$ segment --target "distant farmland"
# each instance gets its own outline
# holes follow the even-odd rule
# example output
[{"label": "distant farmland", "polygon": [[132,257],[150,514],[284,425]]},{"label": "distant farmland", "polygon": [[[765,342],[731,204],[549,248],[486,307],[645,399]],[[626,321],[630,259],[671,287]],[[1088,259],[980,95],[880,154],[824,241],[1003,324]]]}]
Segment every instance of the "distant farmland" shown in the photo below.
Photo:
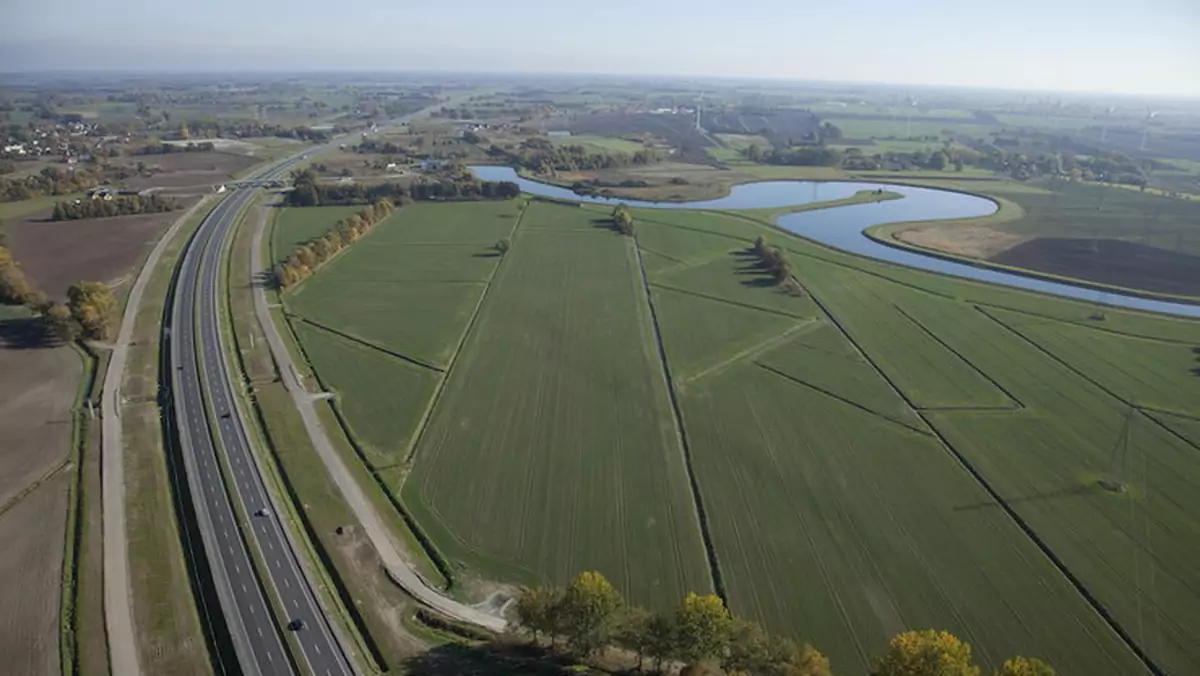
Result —
[{"label": "distant farmland", "polygon": [[[832,252],[739,215],[636,210],[637,240],[610,231],[605,209],[515,202],[408,206],[285,298],[299,340],[368,460],[459,574],[526,583],[561,582],[580,569],[601,570],[635,602],[664,608],[687,589],[720,591],[735,612],[812,643],[830,656],[837,673],[862,673],[893,633],[910,628],[943,627],[963,637],[989,667],[1012,653],[1043,657],[1065,674],[1146,674],[1146,659],[1167,674],[1200,672],[1200,496],[1199,323],[1109,309],[1101,323],[1090,305],[922,273]],[[787,249],[805,296],[786,295],[770,284],[748,250],[759,234]],[[512,249],[501,258],[487,249],[499,237],[511,237]],[[1121,483],[1124,493],[1102,489],[1100,479]]]}]

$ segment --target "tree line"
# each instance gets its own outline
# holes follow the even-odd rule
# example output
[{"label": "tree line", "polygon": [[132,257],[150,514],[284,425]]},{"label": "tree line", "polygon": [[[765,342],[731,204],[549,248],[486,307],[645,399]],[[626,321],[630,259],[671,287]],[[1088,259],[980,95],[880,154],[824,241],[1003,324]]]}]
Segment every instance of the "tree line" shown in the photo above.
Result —
[{"label": "tree line", "polygon": [[181,153],[208,152],[215,150],[215,145],[209,141],[198,142],[190,142],[184,145],[167,143],[154,144],[143,146],[134,150],[131,154],[136,155],[161,155]]},{"label": "tree line", "polygon": [[547,139],[541,138],[532,138],[523,142],[518,151],[506,153],[510,163],[544,174],[550,173],[610,169],[631,166],[641,166],[655,163],[661,160],[659,153],[653,149],[648,148],[631,153],[617,152],[590,152],[583,145],[571,144],[556,146]]},{"label": "tree line", "polygon": [[293,189],[286,194],[285,203],[290,206],[308,206],[370,204],[385,198],[398,205],[409,199],[420,201],[448,201],[494,199],[502,200],[515,198],[521,193],[517,183],[506,181],[482,181],[471,176],[459,176],[451,178],[420,179],[410,184],[407,189],[397,183],[385,183],[366,186],[359,184],[338,184],[330,185],[318,183],[314,172],[310,169],[292,173]]},{"label": "tree line", "polygon": [[622,203],[616,206],[612,213],[612,222],[617,231],[626,236],[633,236],[635,232],[634,220],[626,205]]},{"label": "tree line", "polygon": [[103,340],[107,338],[117,304],[111,289],[103,283],[82,281],[72,285],[68,291],[68,301],[65,305],[49,298],[29,283],[19,265],[7,247],[0,246],[0,303],[25,305],[38,315],[39,322],[48,334],[60,340],[71,340],[80,335],[90,339]]},{"label": "tree line", "polygon": [[146,196],[137,195],[127,196],[120,196],[110,199],[99,198],[57,202],[53,209],[51,220],[56,221],[88,219],[173,211],[180,207],[175,199],[154,194]]},{"label": "tree line", "polygon": [[346,132],[346,128],[336,127],[330,130],[316,130],[307,126],[286,127],[281,125],[263,122],[239,120],[235,121],[222,121],[207,119],[190,119],[183,123],[186,127],[190,137],[213,138],[231,135],[241,137],[267,137],[290,138],[315,142],[327,141],[334,135]]},{"label": "tree line", "polygon": [[407,155],[408,148],[389,141],[382,141],[372,138],[366,138],[351,148],[355,152],[359,154]]},{"label": "tree line", "polygon": [[102,181],[105,172],[78,166],[74,171],[64,172],[55,167],[44,167],[40,172],[19,178],[11,179],[0,178],[0,202],[19,201],[39,196],[68,194],[81,191]]},{"label": "tree line", "polygon": [[791,262],[784,250],[777,246],[768,244],[764,236],[759,235],[756,239],[752,249],[754,255],[758,258],[760,266],[770,275],[774,284],[789,294],[799,296],[804,294],[803,288],[794,275]]},{"label": "tree line", "polygon": [[354,243],[374,226],[396,210],[396,205],[388,199],[381,199],[370,206],[336,223],[332,228],[322,235],[297,246],[284,262],[276,265],[273,271],[274,279],[279,287],[286,289],[308,277],[322,264],[338,252]]},{"label": "tree line", "polygon": [[[640,672],[651,662],[655,672],[683,663],[685,673],[726,673],[732,676],[832,676],[829,660],[814,647],[771,634],[755,622],[732,615],[718,596],[689,593],[674,610],[654,612],[626,604],[618,591],[598,572],[582,572],[565,587],[548,586],[525,590],[513,605],[513,620],[536,643],[549,642],[551,651],[567,650],[583,660],[613,646],[633,653],[637,659]],[[946,631],[907,631],[892,638],[885,654],[873,660],[871,676],[979,676],[982,670],[973,663],[971,646]],[[1054,676],[1054,670],[1040,660],[1016,657],[1005,662],[996,676]]]}]

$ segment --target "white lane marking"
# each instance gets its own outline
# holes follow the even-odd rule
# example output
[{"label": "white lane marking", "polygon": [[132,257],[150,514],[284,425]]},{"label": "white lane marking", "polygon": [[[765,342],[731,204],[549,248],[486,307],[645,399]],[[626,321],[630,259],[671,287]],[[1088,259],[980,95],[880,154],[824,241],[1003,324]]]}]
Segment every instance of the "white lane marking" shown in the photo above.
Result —
[{"label": "white lane marking", "polygon": [[256,630],[259,636],[262,637],[263,637],[263,633],[261,627],[256,627]]},{"label": "white lane marking", "polygon": [[283,580],[285,587],[289,588],[290,590],[290,580],[288,577],[284,577]]},{"label": "white lane marking", "polygon": [[241,588],[244,593],[247,593],[248,591],[245,584],[244,583],[240,583]]},{"label": "white lane marking", "polygon": [[299,609],[299,605],[296,599],[292,599],[292,602],[293,608],[298,609]]},{"label": "white lane marking", "polygon": [[271,541],[270,540],[266,540],[266,545],[268,549],[273,551],[273,546]]},{"label": "white lane marking", "polygon": [[267,652],[266,655],[268,661],[273,663],[273,659],[270,652]]},{"label": "white lane marking", "polygon": [[320,645],[319,643],[314,643],[313,646],[315,650],[318,655],[321,654]]},{"label": "white lane marking", "polygon": [[239,564],[235,562],[234,564],[235,570],[239,575],[242,573],[241,569]]}]

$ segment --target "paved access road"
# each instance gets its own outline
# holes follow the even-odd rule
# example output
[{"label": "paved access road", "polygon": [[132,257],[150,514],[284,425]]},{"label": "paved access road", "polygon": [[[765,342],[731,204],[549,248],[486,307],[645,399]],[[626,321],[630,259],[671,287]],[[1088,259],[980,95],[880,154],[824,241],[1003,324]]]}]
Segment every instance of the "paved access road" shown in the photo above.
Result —
[{"label": "paved access road", "polygon": [[[318,602],[313,587],[269,499],[236,401],[234,380],[221,345],[222,286],[222,253],[241,211],[255,197],[253,188],[234,191],[205,219],[186,252],[177,279],[169,333],[172,389],[176,420],[191,499],[223,615],[243,673],[292,674],[297,672],[281,635],[286,630],[294,635],[305,663],[303,670],[322,676],[355,673]],[[268,177],[281,174],[303,158],[297,157],[278,163],[262,174]],[[266,578],[260,580],[248,548],[255,548],[264,559]],[[249,515],[249,529],[239,526],[234,501]],[[277,619],[268,598],[276,599],[285,616]],[[285,626],[294,619],[304,622],[304,628],[293,632]]]}]

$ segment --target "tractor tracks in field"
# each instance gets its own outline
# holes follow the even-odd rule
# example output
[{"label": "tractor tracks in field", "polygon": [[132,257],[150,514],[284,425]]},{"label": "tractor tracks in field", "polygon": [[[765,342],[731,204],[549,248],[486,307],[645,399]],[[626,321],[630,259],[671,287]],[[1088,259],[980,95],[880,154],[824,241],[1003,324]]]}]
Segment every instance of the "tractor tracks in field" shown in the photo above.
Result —
[{"label": "tractor tracks in field", "polygon": [[1139,404],[1117,393],[1068,363],[1043,346],[976,304],[976,310],[1051,360],[1121,404],[1140,414],[1159,428],[1194,449],[1200,450],[1200,444],[1181,434],[1157,418],[1154,414],[1175,416],[1194,421],[1200,421],[1198,417],[1185,413],[1155,408]]},{"label": "tractor tracks in field", "polygon": [[[1099,601],[1049,545],[984,476],[941,432],[927,415],[930,411],[917,408],[894,382],[862,348],[851,334],[829,309],[815,295],[809,294],[813,301],[853,347],[905,402],[926,426],[942,447],[975,481],[1012,522],[1041,552],[1093,610],[1154,676],[1166,676],[1166,672],[1141,646],[1105,605]],[[1029,341],[1038,349],[1054,358],[1041,347]],[[1001,322],[992,318],[1006,328],[1012,330]]]},{"label": "tractor tracks in field", "polygon": [[[462,333],[444,369],[438,369],[441,374],[433,394],[418,423],[417,428],[401,463],[380,469],[386,469],[398,466],[411,466],[415,459],[417,450],[446,386],[454,371],[454,367],[481,314],[486,300],[490,293],[494,283],[504,266],[504,262],[511,254],[507,253],[500,257],[492,273],[485,282],[483,290],[467,324]],[[515,242],[529,205],[527,200],[517,215],[512,229],[509,234],[509,240]]]}]

